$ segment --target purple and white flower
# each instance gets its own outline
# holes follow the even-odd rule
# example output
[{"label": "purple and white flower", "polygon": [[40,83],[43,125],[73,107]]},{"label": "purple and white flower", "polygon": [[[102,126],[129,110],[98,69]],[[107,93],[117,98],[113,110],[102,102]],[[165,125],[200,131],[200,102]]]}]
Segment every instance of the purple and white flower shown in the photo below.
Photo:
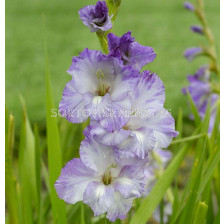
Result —
[{"label": "purple and white flower", "polygon": [[112,33],[109,33],[107,37],[108,39],[108,43],[109,47],[110,55],[120,58],[123,61],[124,65],[130,65],[134,67],[136,69],[140,71],[144,65],[150,63],[155,59],[156,55],[156,54],[151,47],[143,46],[136,42],[134,38],[131,36],[131,32],[129,31],[122,36],[120,37],[117,36]]},{"label": "purple and white flower", "polygon": [[93,211],[95,216],[105,213],[107,213],[107,217],[110,221],[114,222],[117,218],[121,219],[125,218],[132,205],[133,199],[140,197],[144,191],[144,169],[146,161],[137,159],[137,158],[123,160],[118,157],[115,151],[111,147],[100,144],[94,140],[91,136],[87,136],[85,140],[81,143],[80,152],[80,158],[75,158],[67,163],[65,167],[62,169],[61,174],[55,184],[56,190],[59,197],[68,203],[73,204],[79,201],[82,201],[90,206]]},{"label": "purple and white flower", "polygon": [[203,27],[198,25],[193,25],[192,27],[191,25],[191,30],[196,33],[203,35],[204,34]]},{"label": "purple and white flower", "polygon": [[187,60],[192,61],[196,56],[200,55],[203,51],[204,50],[200,47],[191,47],[193,48],[188,48],[184,53],[184,58],[185,56]]},{"label": "purple and white flower", "polygon": [[173,137],[177,136],[178,132],[175,131],[175,121],[169,112],[163,108],[163,106],[165,99],[164,85],[157,75],[148,71],[144,71],[139,77],[138,85],[132,90],[132,110],[133,112],[129,118],[128,122],[118,130],[113,131],[115,132],[109,132],[97,122],[91,122],[86,131],[87,131],[99,142],[106,145],[112,145],[122,158],[129,158],[137,156],[139,158],[144,159],[150,150],[164,148],[168,147]]},{"label": "purple and white flower", "polygon": [[[203,121],[206,112],[209,101],[210,101],[210,107],[212,108],[219,98],[218,94],[212,92],[212,90],[210,82],[210,78],[209,65],[208,67],[207,65],[200,68],[199,69],[194,75],[190,75],[188,76],[188,80],[190,84],[188,87],[183,89],[183,93],[186,94],[188,90],[198,110],[200,116]],[[215,108],[211,111],[211,115],[209,127],[209,132],[210,134],[212,130],[214,125],[216,114],[216,110]]]},{"label": "purple and white flower", "polygon": [[63,92],[63,96],[59,106],[61,114],[69,121],[73,123],[80,123],[84,121],[89,117],[100,122],[100,123],[106,130],[111,131],[117,130],[126,124],[128,119],[121,115],[120,116],[120,111],[125,110],[131,110],[131,100],[129,94],[130,90],[132,90],[136,84],[136,80],[139,75],[138,72],[127,66],[123,66],[119,59],[109,56],[105,56],[99,51],[85,49],[78,57],[73,57],[72,64],[67,72],[73,77],[71,81],[67,83]]},{"label": "purple and white flower", "polygon": [[103,31],[107,31],[112,28],[112,25],[111,18],[108,13],[108,9],[105,1],[98,1],[96,5],[90,5],[86,6],[79,10],[80,19],[81,19],[84,24],[90,28],[91,32]]},{"label": "purple and white flower", "polygon": [[185,8],[190,11],[194,11],[195,9],[194,5],[193,4],[189,2],[185,2],[184,5]]}]

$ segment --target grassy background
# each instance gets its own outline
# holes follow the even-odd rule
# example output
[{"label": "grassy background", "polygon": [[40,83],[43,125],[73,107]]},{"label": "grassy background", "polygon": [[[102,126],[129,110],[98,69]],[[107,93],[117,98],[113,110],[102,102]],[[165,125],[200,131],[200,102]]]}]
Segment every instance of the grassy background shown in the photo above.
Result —
[{"label": "grassy background", "polygon": [[[31,122],[37,122],[44,127],[45,125],[45,87],[44,74],[45,70],[44,59],[44,50],[43,41],[44,35],[42,19],[42,14],[46,15],[45,16],[49,54],[49,59],[52,81],[54,96],[57,106],[61,99],[63,88],[70,78],[66,71],[71,63],[72,56],[76,55],[87,47],[91,49],[100,49],[96,34],[90,33],[88,28],[83,25],[78,16],[78,10],[85,5],[94,3],[96,1],[86,0],[75,0],[71,1],[67,0],[62,1],[56,0],[11,0],[6,2],[6,104],[9,110],[15,117],[17,129],[23,112],[19,100],[19,93],[24,97],[27,105],[27,109]],[[118,35],[121,35],[129,30],[139,43],[153,47],[157,54],[156,60],[145,68],[156,72],[160,76],[164,83],[166,90],[166,108],[172,109],[172,114],[176,117],[179,107],[183,108],[185,118],[189,113],[186,97],[182,95],[181,90],[183,86],[187,85],[186,75],[194,72],[201,64],[206,63],[205,58],[198,58],[195,62],[189,63],[183,58],[182,54],[187,47],[200,45],[205,40],[202,36],[191,33],[189,28],[191,24],[197,24],[198,22],[195,16],[190,12],[183,9],[183,0],[137,0],[123,0],[120,9],[119,14],[115,22],[113,32]],[[219,0],[205,0],[208,22],[215,36],[217,47],[219,49]]]}]

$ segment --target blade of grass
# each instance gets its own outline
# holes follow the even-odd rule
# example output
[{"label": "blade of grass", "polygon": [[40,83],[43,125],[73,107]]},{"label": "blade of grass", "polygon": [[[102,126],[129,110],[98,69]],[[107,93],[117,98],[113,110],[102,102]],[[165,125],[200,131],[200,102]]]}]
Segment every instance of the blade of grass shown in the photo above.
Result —
[{"label": "blade of grass", "polygon": [[191,109],[192,112],[194,117],[195,123],[197,126],[201,123],[201,120],[196,106],[195,105],[193,100],[189,92],[187,90],[187,94]]},{"label": "blade of grass", "polygon": [[164,219],[164,201],[162,198],[162,202],[161,200],[159,207],[160,205],[160,224],[164,224],[163,217]]},{"label": "blade of grass", "polygon": [[12,154],[10,148],[10,144],[13,140],[11,139],[14,138],[14,132],[11,127],[14,127],[14,118],[12,115],[8,116],[8,112],[6,108],[6,112],[5,119],[6,117],[5,126],[5,185],[6,197],[6,201],[8,212],[8,223],[11,224],[17,224],[18,222],[18,202],[16,192],[16,186],[15,179],[13,175],[12,158]]},{"label": "blade of grass", "polygon": [[170,145],[177,144],[177,143],[181,143],[189,141],[196,140],[197,139],[205,136],[205,134],[199,134],[197,135],[192,136],[188,137],[187,137],[172,141]]},{"label": "blade of grass", "polygon": [[21,127],[20,141],[19,150],[19,171],[20,193],[19,197],[20,209],[20,223],[29,224],[31,224],[35,221],[33,220],[32,201],[33,199],[31,191],[37,188],[34,186],[31,182],[35,176],[33,176],[34,174],[35,169],[34,164],[35,166],[35,161],[33,155],[34,151],[34,146],[31,140],[32,139],[28,140],[27,120],[28,121],[25,108],[24,107],[23,119]]},{"label": "blade of grass", "polygon": [[40,144],[39,133],[37,124],[34,125],[35,143],[35,157],[36,173],[36,177],[37,191],[38,199],[37,216],[37,223],[41,224],[43,222],[41,216],[42,218],[41,209],[41,161],[40,148]]},{"label": "blade of grass", "polygon": [[[197,201],[198,190],[199,188],[202,176],[202,173],[203,163],[205,159],[206,151],[206,142],[201,139],[197,142],[194,164],[191,171],[191,176],[190,181],[189,192],[187,197],[187,201],[185,198],[183,203],[184,205],[183,213],[182,211],[180,218],[180,221],[178,221],[178,224],[187,223],[191,223],[194,214],[195,208]],[[186,200],[186,205],[185,203]]]},{"label": "blade of grass", "polygon": [[205,220],[208,207],[206,203],[202,202],[199,202],[197,207],[194,219],[192,223],[193,224],[205,223],[204,222]]},{"label": "blade of grass", "polygon": [[13,154],[14,140],[14,133],[15,135],[14,131],[15,127],[14,117],[11,115],[9,115],[9,123],[8,138],[8,143],[9,151],[11,155],[11,158],[13,158]]},{"label": "blade of grass", "polygon": [[174,200],[172,210],[172,216],[169,218],[171,218],[170,222],[172,220],[173,216],[173,214],[175,214],[177,210],[179,203],[178,189],[177,180],[175,183],[174,196]]},{"label": "blade of grass", "polygon": [[220,104],[218,104],[216,113],[216,117],[213,130],[211,136],[211,140],[212,144],[216,144],[215,143],[218,139],[219,134],[220,136]]},{"label": "blade of grass", "polygon": [[179,133],[179,136],[178,134],[177,139],[180,139],[182,136],[183,122],[183,113],[181,108],[179,108],[177,120],[177,125],[176,129]]},{"label": "blade of grass", "polygon": [[[185,187],[181,197],[178,205],[176,211],[175,209],[175,214],[173,211],[173,213],[170,220],[170,224],[178,223],[179,222],[178,220],[180,216],[181,212],[182,212],[186,205],[186,201],[188,200],[190,190],[192,186],[193,182],[193,179],[194,173],[192,168],[190,175],[189,180],[188,178],[187,185]],[[200,144],[202,142],[201,138],[200,140]],[[196,144],[199,145],[199,143]],[[195,133],[197,133],[196,131]]]},{"label": "blade of grass", "polygon": [[214,173],[215,169],[216,169],[220,159],[220,150],[217,149],[209,159],[205,165],[203,171],[203,178],[200,184],[199,191],[198,191],[200,196],[200,194],[201,194],[209,180],[212,176]]},{"label": "blade of grass", "polygon": [[85,224],[85,215],[84,206],[82,202],[81,207],[81,224]]},{"label": "blade of grass", "polygon": [[213,223],[214,217],[214,209],[212,197],[213,194],[212,189],[212,179],[211,177],[205,188],[202,195],[201,200],[202,201],[204,201],[208,206],[208,208],[206,218],[206,223],[208,224]]},{"label": "blade of grass", "polygon": [[57,195],[56,191],[54,187],[55,182],[60,174],[60,173],[62,166],[62,157],[61,153],[59,133],[58,129],[57,118],[55,117],[51,117],[51,109],[54,108],[54,103],[50,78],[49,65],[48,58],[46,40],[45,42],[45,57],[46,63],[45,61],[46,67],[45,77],[46,79],[46,105],[47,111],[46,109],[47,129],[47,139],[48,157],[49,179],[50,187],[50,191],[52,210],[53,219],[54,223],[65,224],[67,223],[66,218],[65,205],[64,201],[60,200]]},{"label": "blade of grass", "polygon": [[[208,182],[212,176],[217,165],[219,161],[220,156],[220,152],[218,150],[206,163],[204,166],[202,174],[203,178],[200,184],[197,195],[197,200],[199,200],[199,197]],[[183,208],[187,209],[186,208],[185,201],[187,200],[188,196],[187,197],[187,192],[190,191],[190,187],[188,186],[187,186],[182,198],[182,199],[179,204],[180,204],[179,208],[175,215],[174,216],[176,217],[171,217],[171,223],[175,223],[176,220]],[[192,185],[193,180],[189,180],[189,185]],[[193,169],[191,173],[193,173],[195,172]],[[180,223],[179,221],[178,223]]]},{"label": "blade of grass", "polygon": [[220,211],[218,211],[214,221],[213,224],[220,224]]},{"label": "blade of grass", "polygon": [[[197,205],[197,199],[198,191],[200,184],[202,176],[203,163],[204,163],[206,148],[206,142],[204,142],[200,139],[197,145],[196,150],[197,148],[194,164],[192,170],[192,183],[190,189],[190,193],[187,200],[185,207],[178,223],[182,224],[187,223],[192,223],[192,220],[194,215],[195,209]],[[202,146],[203,144],[203,148]]]},{"label": "blade of grass", "polygon": [[211,116],[210,109],[210,103],[211,105],[210,100],[207,105],[207,107],[204,119],[203,119],[201,132],[204,133],[208,133],[210,118],[210,114]]}]

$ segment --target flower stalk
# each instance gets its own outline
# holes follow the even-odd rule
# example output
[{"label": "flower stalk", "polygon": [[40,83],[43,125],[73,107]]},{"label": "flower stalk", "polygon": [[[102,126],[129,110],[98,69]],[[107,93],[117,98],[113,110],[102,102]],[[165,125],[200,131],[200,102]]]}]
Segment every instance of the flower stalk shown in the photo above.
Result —
[{"label": "flower stalk", "polygon": [[214,37],[212,32],[208,25],[205,14],[204,8],[204,4],[203,0],[197,0],[197,6],[195,10],[195,12],[202,25],[204,34],[207,39],[209,43],[209,47],[207,52],[209,52],[208,56],[212,59],[211,60],[210,70],[216,73],[219,78],[220,74],[220,70],[218,64],[219,64],[218,61],[216,53]]},{"label": "flower stalk", "polygon": [[97,31],[96,33],[99,40],[101,46],[104,53],[107,54],[109,53],[108,48],[108,43],[107,36],[108,32],[101,31]]}]

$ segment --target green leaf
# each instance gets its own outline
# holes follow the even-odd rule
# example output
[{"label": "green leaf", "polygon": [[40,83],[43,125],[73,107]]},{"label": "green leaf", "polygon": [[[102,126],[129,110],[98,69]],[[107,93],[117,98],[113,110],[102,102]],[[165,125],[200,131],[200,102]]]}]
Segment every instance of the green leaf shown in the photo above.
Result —
[{"label": "green leaf", "polygon": [[74,124],[70,123],[65,119],[61,119],[59,132],[64,134],[61,136],[62,148],[65,149],[63,155],[63,164],[67,163],[70,160],[76,157],[79,157],[79,149],[81,141],[84,139],[83,130],[84,129],[83,126],[84,123],[80,124]]},{"label": "green leaf", "polygon": [[201,138],[205,136],[205,134],[197,134],[199,135],[194,135],[189,137],[183,138],[176,140],[172,141],[170,145],[177,144],[177,143],[181,143],[191,141]]},{"label": "green leaf", "polygon": [[214,221],[213,224],[220,224],[220,211],[218,211]]},{"label": "green leaf", "polygon": [[182,136],[183,122],[183,112],[181,108],[179,108],[177,120],[176,130],[179,132],[179,136],[178,134],[177,139],[180,139]]},{"label": "green leaf", "polygon": [[174,200],[172,210],[172,215],[170,219],[171,222],[173,218],[174,217],[173,214],[175,214],[177,210],[179,203],[178,187],[177,179],[175,182],[174,196]]},{"label": "green leaf", "polygon": [[65,205],[64,201],[60,200],[57,195],[56,191],[54,187],[55,182],[59,176],[62,166],[62,158],[61,151],[59,134],[57,121],[57,117],[51,117],[51,109],[55,109],[54,103],[51,84],[50,77],[48,57],[46,44],[45,42],[45,46],[46,72],[46,77],[45,75],[46,81],[46,105],[47,133],[47,137],[48,159],[49,179],[50,189],[51,203],[52,207],[53,219],[54,223],[63,224],[67,223],[66,218]]},{"label": "green leaf", "polygon": [[216,118],[213,130],[211,136],[211,144],[213,145],[217,145],[217,142],[219,145],[220,141],[219,143],[220,133],[220,101],[217,107],[216,116]]},{"label": "green leaf", "polygon": [[194,117],[195,123],[197,125],[199,125],[201,122],[201,120],[196,106],[195,105],[193,100],[189,92],[187,90],[187,94],[189,101],[191,109],[192,112]]},{"label": "green leaf", "polygon": [[203,173],[203,178],[200,184],[199,191],[199,195],[201,194],[204,189],[206,185],[214,173],[214,172],[218,165],[220,158],[220,150],[218,149],[216,149],[213,154],[209,159],[204,166]]},{"label": "green leaf", "polygon": [[132,218],[130,224],[143,224],[147,222],[147,221],[151,216],[153,212],[156,208],[157,207],[166,191],[172,182],[177,172],[179,167],[185,156],[188,149],[188,145],[185,145],[184,147],[180,149],[180,150],[173,159],[168,167],[165,171],[163,175],[160,177],[148,196],[143,200],[141,205]]},{"label": "green leaf", "polygon": [[210,113],[211,115],[210,110],[210,104],[211,104],[209,100],[207,106],[207,107],[204,119],[203,119],[201,132],[204,133],[208,133],[208,131],[210,120]]},{"label": "green leaf", "polygon": [[6,112],[5,119],[6,117],[5,126],[5,176],[5,185],[6,197],[6,201],[8,212],[8,223],[11,224],[17,224],[18,222],[18,202],[16,192],[16,184],[15,179],[13,174],[12,159],[12,154],[10,148],[10,143],[13,142],[14,135],[14,131],[12,127],[14,127],[14,118],[12,115],[8,116],[8,112],[6,108]]},{"label": "green leaf", "polygon": [[196,210],[196,211],[192,224],[197,224],[204,223],[205,220],[208,207],[208,205],[203,202],[199,202],[197,207]]},{"label": "green leaf", "polygon": [[84,205],[82,202],[81,207],[81,224],[85,224],[85,216]]},{"label": "green leaf", "polygon": [[213,223],[214,217],[214,209],[212,195],[213,195],[212,186],[212,179],[211,177],[205,188],[202,195],[201,200],[201,201],[205,202],[208,206],[208,208],[206,218],[206,223],[208,224]]},{"label": "green leaf", "polygon": [[39,133],[37,124],[36,123],[34,127],[35,141],[35,157],[36,175],[37,192],[38,200],[37,215],[37,219],[38,219],[37,223],[41,224],[42,222],[41,216],[42,218],[41,209],[41,176],[41,165],[40,144]]},{"label": "green leaf", "polygon": [[[202,172],[203,164],[205,158],[206,144],[201,138],[198,142],[196,149],[197,149],[194,164],[191,173],[191,183],[189,195],[187,199],[187,201],[182,214],[178,223],[182,224],[186,223],[190,223],[193,221],[192,220],[197,202],[198,191],[200,184],[202,176]],[[203,143],[203,147],[202,145]]]},{"label": "green leaf", "polygon": [[[175,213],[172,214],[170,224],[178,223],[177,221],[183,209],[185,208],[186,202],[189,196],[188,196],[193,183],[193,176],[195,175],[193,171],[192,171],[193,169],[192,168],[189,179],[187,182],[187,185],[185,187],[179,202],[179,205],[177,206],[176,207]],[[197,143],[198,149],[202,150],[203,139],[199,139]],[[201,126],[199,126],[195,131],[193,134],[193,136],[199,132],[201,128]]]},{"label": "green leaf", "polygon": [[32,224],[34,221],[33,214],[33,209],[32,211],[33,204],[37,209],[37,203],[38,199],[37,192],[36,175],[35,158],[35,151],[34,138],[29,122],[26,112],[26,109],[24,104],[24,110],[23,119],[21,127],[20,143],[19,148],[19,171],[20,193],[20,222],[26,224]]},{"label": "green leaf", "polygon": [[164,219],[164,199],[162,199],[162,200],[159,206],[160,206],[160,224],[164,224],[163,217]]}]

